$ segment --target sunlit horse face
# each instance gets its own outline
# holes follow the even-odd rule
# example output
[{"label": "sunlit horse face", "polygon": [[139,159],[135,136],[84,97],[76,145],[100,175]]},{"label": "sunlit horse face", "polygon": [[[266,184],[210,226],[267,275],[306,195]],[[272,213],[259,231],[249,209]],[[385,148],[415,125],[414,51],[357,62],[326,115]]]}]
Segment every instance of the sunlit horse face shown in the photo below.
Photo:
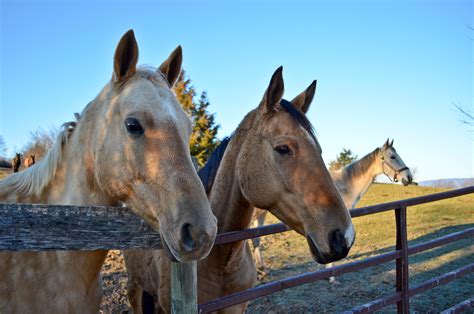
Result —
[{"label": "sunlit horse face", "polygon": [[275,73],[260,105],[253,126],[256,134],[243,144],[241,156],[238,161],[239,180],[243,194],[254,206],[269,210],[282,221],[307,238],[311,253],[317,262],[326,263],[343,258],[347,255],[355,237],[354,228],[349,214],[331,178],[323,160],[320,146],[304,113],[308,108],[313,98],[316,86],[316,81],[305,91],[298,96],[290,103],[282,99],[283,87],[282,71],[280,67]]},{"label": "sunlit horse face", "polygon": [[379,157],[380,166],[384,174],[392,180],[392,181],[397,182],[401,179],[402,184],[406,186],[412,183],[413,177],[410,169],[406,166],[404,162],[398,154],[393,146],[393,139],[390,143],[388,139],[384,144],[380,150]]},{"label": "sunlit horse face", "polygon": [[180,75],[182,58],[181,47],[177,48],[157,70],[145,69],[137,69],[138,49],[133,32],[129,31],[123,37],[117,47],[114,60],[114,73],[109,91],[99,96],[99,101],[109,102],[100,116],[108,127],[97,130],[94,145],[96,156],[96,165],[107,165],[95,168],[97,181],[108,194],[121,200],[137,214],[146,220],[155,230],[159,231],[171,258],[181,261],[186,261],[206,257],[213,244],[217,230],[215,217],[212,213],[205,192],[192,163],[188,144],[192,126],[190,120],[183,111],[171,89]]}]

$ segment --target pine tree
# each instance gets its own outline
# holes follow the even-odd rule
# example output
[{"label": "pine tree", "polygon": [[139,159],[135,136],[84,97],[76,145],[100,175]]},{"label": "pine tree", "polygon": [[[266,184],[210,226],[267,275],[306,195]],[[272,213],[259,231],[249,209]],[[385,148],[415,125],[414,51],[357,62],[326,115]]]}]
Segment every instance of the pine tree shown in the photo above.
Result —
[{"label": "pine tree", "polygon": [[331,161],[329,164],[329,170],[337,170],[351,163],[357,159],[357,155],[353,155],[350,149],[346,149],[344,148],[340,154],[336,157],[336,160]]},{"label": "pine tree", "polygon": [[206,92],[203,91],[197,103],[194,99],[197,93],[191,83],[190,79],[186,77],[184,71],[183,71],[179,80],[174,89],[178,100],[186,113],[189,115],[193,123],[193,131],[190,140],[190,147],[191,155],[197,158],[199,165],[202,166],[206,163],[207,159],[219,143],[217,136],[219,125],[216,124],[214,114],[209,113],[207,110],[210,104]]},{"label": "pine tree", "polygon": [[195,96],[196,96],[196,92],[194,88],[191,84],[191,80],[189,78],[185,78],[185,71],[183,70],[178,81],[175,85],[174,90],[177,98],[185,112],[191,117],[193,109],[195,105],[193,101]]}]

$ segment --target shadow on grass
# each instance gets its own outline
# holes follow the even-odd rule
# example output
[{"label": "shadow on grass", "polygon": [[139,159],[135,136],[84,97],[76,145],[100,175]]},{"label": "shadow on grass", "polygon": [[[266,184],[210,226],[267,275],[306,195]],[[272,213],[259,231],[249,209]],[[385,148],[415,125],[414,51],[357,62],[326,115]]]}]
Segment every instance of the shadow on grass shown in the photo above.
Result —
[{"label": "shadow on grass", "polygon": [[[467,238],[458,241],[410,256],[410,286],[418,285],[434,277],[450,272],[474,262],[474,249],[471,248],[472,244],[472,238]],[[456,279],[451,282],[429,290],[410,298],[411,308],[421,312],[426,312],[439,311],[461,302],[471,297],[474,291],[474,274],[471,273]],[[418,239],[414,240],[415,243],[420,243],[437,237],[464,230],[474,226],[474,224],[467,224],[463,225],[444,228],[436,236],[422,240]],[[458,256],[450,257],[445,255],[456,251],[459,251]]]},{"label": "shadow on grass", "polygon": [[[465,230],[474,227],[474,224],[463,224],[461,225],[451,226],[439,229],[430,233],[412,240],[408,241],[409,246],[415,245],[457,232]],[[470,239],[463,239],[452,243],[435,248],[429,251],[422,252],[415,255],[414,263],[421,261],[427,258],[432,258],[463,247],[466,246],[466,240]],[[395,249],[395,245],[383,248],[373,251],[356,254],[350,256],[349,259],[357,259],[362,257],[366,257],[380,254],[396,250]],[[437,254],[433,254],[433,252],[438,252]]]},{"label": "shadow on grass", "polygon": [[[332,285],[324,280],[291,289],[274,297],[269,296],[252,304],[251,309],[259,311],[261,305],[270,306],[268,302],[276,302],[275,306],[271,306],[272,310],[286,309],[284,298],[298,300],[302,295],[306,302],[301,305],[305,311],[324,311],[337,312],[355,307],[387,294],[395,292],[395,261],[390,262],[359,271],[342,275],[337,278],[342,285]],[[474,252],[469,248],[473,240],[467,238],[410,256],[410,286],[414,286],[432,278],[472,263],[474,259]],[[445,309],[466,299],[473,293],[472,274],[411,298],[411,309],[415,311],[428,312]],[[321,269],[321,266],[313,262],[289,264],[282,268],[269,271],[265,282],[269,282],[315,270]],[[474,224],[465,224],[439,229],[409,242],[410,246],[428,241],[473,227]],[[347,261],[380,254],[394,250],[394,245],[368,253],[351,256]],[[467,253],[463,252],[457,256],[449,256],[449,254],[457,254],[464,249],[468,249]],[[330,300],[340,300],[335,302]]]}]

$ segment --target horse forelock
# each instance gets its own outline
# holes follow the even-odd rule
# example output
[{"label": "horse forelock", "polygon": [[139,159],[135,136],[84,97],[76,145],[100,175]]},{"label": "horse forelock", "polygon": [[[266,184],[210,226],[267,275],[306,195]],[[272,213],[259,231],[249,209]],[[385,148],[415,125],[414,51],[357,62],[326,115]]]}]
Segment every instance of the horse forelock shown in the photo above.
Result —
[{"label": "horse forelock", "polygon": [[15,193],[19,196],[25,197],[32,196],[39,197],[54,177],[62,161],[64,150],[68,143],[68,140],[76,126],[76,122],[72,121],[63,124],[61,132],[59,133],[56,141],[45,157],[40,160],[32,167],[30,167],[19,173],[15,173],[0,181],[0,187]]},{"label": "horse forelock", "polygon": [[288,114],[302,127],[306,130],[316,143],[318,143],[316,137],[314,126],[311,123],[307,117],[302,111],[298,109],[290,102],[284,99],[282,99],[280,103],[281,107],[283,107]]},{"label": "horse forelock", "polygon": [[166,78],[165,75],[158,70],[153,67],[149,66],[141,66],[137,68],[137,69],[134,75],[127,79],[119,82],[115,82],[114,86],[120,91],[129,83],[137,79],[145,79],[151,82],[155,85],[159,85],[159,86],[164,88],[168,88],[172,90],[169,83]]}]

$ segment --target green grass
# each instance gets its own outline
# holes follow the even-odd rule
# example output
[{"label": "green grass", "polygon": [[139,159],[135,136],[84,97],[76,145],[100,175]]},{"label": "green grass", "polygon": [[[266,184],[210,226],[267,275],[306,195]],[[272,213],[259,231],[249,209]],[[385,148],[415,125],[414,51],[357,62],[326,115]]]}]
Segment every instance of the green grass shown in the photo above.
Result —
[{"label": "green grass", "polygon": [[[339,312],[364,303],[388,293],[393,293],[395,280],[394,262],[338,277],[341,285],[331,285],[326,280],[287,290],[255,301],[250,305],[249,312]],[[411,245],[474,226],[474,194],[408,208],[408,238]],[[268,282],[322,268],[312,261],[305,239],[293,232],[288,232],[263,238],[263,254],[269,271],[263,282]],[[418,284],[430,278],[463,266],[474,261],[474,246],[471,238],[425,252],[410,257],[410,285]],[[395,226],[394,211],[381,213],[353,219],[356,229],[356,242],[347,259],[336,264],[361,259],[394,249],[395,241]],[[423,312],[441,310],[471,297],[474,293],[474,278],[472,274],[461,279],[419,295],[411,299],[411,310]],[[448,190],[414,186],[404,187],[396,185],[374,184],[359,204],[359,207],[439,192]],[[278,219],[271,217],[266,223],[276,223]]]}]

